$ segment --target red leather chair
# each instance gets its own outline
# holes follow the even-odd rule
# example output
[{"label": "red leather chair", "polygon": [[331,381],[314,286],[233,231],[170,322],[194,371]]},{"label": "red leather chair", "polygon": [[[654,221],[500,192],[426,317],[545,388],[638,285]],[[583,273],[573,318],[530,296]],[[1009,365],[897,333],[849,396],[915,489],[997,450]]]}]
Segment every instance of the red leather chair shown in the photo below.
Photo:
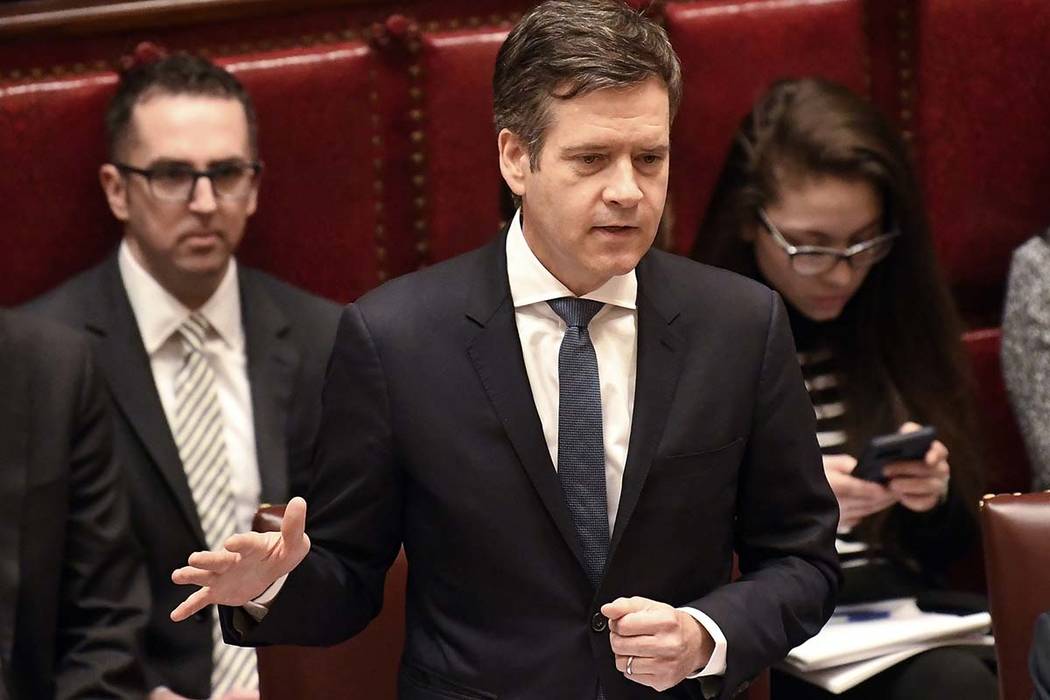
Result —
[{"label": "red leather chair", "polygon": [[986,491],[993,493],[1024,491],[1031,487],[1031,475],[1027,454],[1009,403],[1002,377],[1000,359],[1001,330],[997,328],[987,328],[968,332],[963,335],[963,343],[968,353],[975,382],[975,399],[983,438],[985,442]]},{"label": "red leather chair", "polygon": [[419,174],[425,181],[430,260],[435,262],[478,247],[496,236],[502,221],[500,206],[501,177],[496,153],[491,81],[497,52],[508,31],[506,27],[487,28],[423,34],[421,55],[422,125],[426,132],[420,149],[425,156],[425,166]]},{"label": "red leather chair", "polygon": [[1046,130],[1050,120],[1050,63],[1047,59],[1047,38],[1050,34],[1050,4],[1040,0],[966,0],[915,0],[915,78],[913,88],[915,142],[925,199],[939,255],[965,316],[978,326],[998,324],[1010,252],[1021,242],[1050,224],[1050,199],[1047,195],[1046,174],[1050,169],[1050,142]]},{"label": "red leather chair", "polygon": [[1034,493],[987,496],[982,503],[981,512],[990,606],[995,637],[1001,699],[1006,700],[1027,700],[1032,697],[1033,688],[1027,664],[1035,619],[1050,608],[1050,548],[1046,545],[1050,537],[1050,492]]}]

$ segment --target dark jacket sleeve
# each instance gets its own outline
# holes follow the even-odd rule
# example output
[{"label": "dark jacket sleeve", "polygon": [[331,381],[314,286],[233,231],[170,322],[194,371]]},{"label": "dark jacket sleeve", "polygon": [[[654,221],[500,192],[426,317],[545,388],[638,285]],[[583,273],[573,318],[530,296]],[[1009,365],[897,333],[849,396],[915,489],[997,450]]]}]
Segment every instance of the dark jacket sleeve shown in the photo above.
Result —
[{"label": "dark jacket sleeve", "polygon": [[401,541],[401,481],[394,458],[386,382],[377,351],[360,310],[353,304],[344,310],[326,375],[320,431],[313,463],[316,476],[308,498],[307,532],[311,539],[311,552],[289,576],[264,619],[255,625],[238,616],[238,630],[232,623],[233,610],[224,606],[219,610],[227,642],[250,645],[274,644],[329,645],[345,640],[363,629],[380,611],[386,572],[397,555]]},{"label": "dark jacket sleeve", "polygon": [[148,583],[138,549],[131,539],[127,496],[122,473],[113,455],[112,423],[104,390],[97,376],[85,341],[82,350],[83,363],[79,386],[51,387],[56,391],[70,391],[77,403],[70,432],[70,488],[57,641],[56,698],[140,698],[146,693],[141,668],[141,636],[146,623],[149,600]]},{"label": "dark jacket sleeve", "polygon": [[765,354],[760,371],[750,436],[739,479],[735,542],[742,577],[690,604],[712,618],[727,638],[727,664],[720,697],[731,697],[752,677],[820,630],[832,613],[841,575],[833,542],[838,516],[837,504],[827,482],[815,436],[814,413],[804,385],[784,307],[778,296],[772,295]]}]

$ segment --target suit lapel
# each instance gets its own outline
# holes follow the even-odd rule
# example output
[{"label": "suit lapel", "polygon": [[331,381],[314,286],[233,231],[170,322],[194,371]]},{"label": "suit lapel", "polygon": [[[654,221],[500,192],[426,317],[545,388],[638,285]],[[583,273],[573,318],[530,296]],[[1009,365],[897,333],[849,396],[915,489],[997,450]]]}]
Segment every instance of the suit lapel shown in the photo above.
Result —
[{"label": "suit lapel", "polygon": [[288,497],[288,457],[287,440],[289,406],[292,396],[296,372],[300,362],[298,350],[288,336],[290,322],[261,286],[256,273],[240,266],[241,304],[245,338],[256,447],[263,502],[283,502]]},{"label": "suit lapel", "polygon": [[467,308],[468,322],[480,328],[466,348],[475,369],[512,445],[540,498],[562,536],[584,568],[583,553],[552,463],[525,369],[508,282],[504,235],[486,247]]},{"label": "suit lapel", "polygon": [[[5,553],[0,559],[0,589],[6,592],[0,601],[0,668],[10,668],[15,621],[15,608],[19,590],[22,514],[26,491],[29,454],[28,443],[30,426],[25,404],[29,397],[27,370],[13,353],[4,315],[0,314],[0,429],[4,437],[0,440],[0,512],[4,513],[0,521],[0,551]],[[0,687],[5,679],[0,676]]]},{"label": "suit lapel", "polygon": [[611,560],[637,503],[662,436],[681,370],[684,352],[683,341],[673,328],[680,310],[667,285],[666,276],[653,269],[657,263],[649,253],[638,266],[638,346],[635,396],[630,440],[616,522],[611,540],[610,555]]},{"label": "suit lapel", "polygon": [[175,443],[158,395],[149,360],[119,273],[116,256],[112,256],[101,269],[102,303],[91,306],[86,324],[88,330],[101,337],[99,348],[99,361],[102,366],[116,405],[136,434],[170,489],[188,525],[202,546],[206,545],[196,508]]}]

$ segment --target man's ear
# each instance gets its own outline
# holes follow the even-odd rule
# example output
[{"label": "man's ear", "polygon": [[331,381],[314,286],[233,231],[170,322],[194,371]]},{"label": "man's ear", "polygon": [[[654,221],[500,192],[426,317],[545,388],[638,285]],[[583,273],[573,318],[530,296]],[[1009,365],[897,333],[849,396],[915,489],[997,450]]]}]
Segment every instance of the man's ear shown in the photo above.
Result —
[{"label": "man's ear", "polygon": [[525,185],[526,177],[531,168],[528,151],[525,145],[518,135],[507,129],[502,129],[498,136],[499,161],[501,173],[509,188],[517,197],[522,197],[525,193]]},{"label": "man's ear", "polygon": [[127,181],[113,164],[107,163],[99,167],[99,180],[112,213],[120,221],[125,222],[129,219],[127,200]]}]

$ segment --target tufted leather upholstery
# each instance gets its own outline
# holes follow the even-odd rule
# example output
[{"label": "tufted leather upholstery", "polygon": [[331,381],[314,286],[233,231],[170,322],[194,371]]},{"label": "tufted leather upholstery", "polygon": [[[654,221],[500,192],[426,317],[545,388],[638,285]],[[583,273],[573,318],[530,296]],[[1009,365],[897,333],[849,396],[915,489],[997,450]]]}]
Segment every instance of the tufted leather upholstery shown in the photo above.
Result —
[{"label": "tufted leather upholstery", "polygon": [[1050,62],[1046,59],[1050,36],[1050,4],[1039,0],[1015,0],[1005,3],[994,0],[922,0],[916,3],[915,141],[918,152],[924,192],[938,251],[966,315],[982,323],[998,323],[1010,251],[1050,221],[1047,173],[1050,169],[1050,90]]},{"label": "tufted leather upholstery", "polygon": [[1050,571],[1050,549],[1046,545],[1050,532],[1050,492],[988,496],[982,503],[981,514],[990,607],[996,641],[1000,694],[1003,700],[1027,700],[1032,697],[1032,684],[1027,665],[1034,624],[1038,615],[1050,609],[1050,579],[1045,572]]},{"label": "tufted leather upholstery", "polygon": [[859,0],[802,0],[794,2],[705,1],[669,5],[666,10],[666,28],[681,60],[686,91],[674,128],[670,191],[674,210],[674,249],[684,253],[689,250],[729,146],[729,140],[754,100],[776,79],[816,74],[842,83],[862,93],[867,87],[868,42],[864,30],[863,3]]},{"label": "tufted leather upholstery", "polygon": [[119,238],[120,231],[110,214],[98,184],[97,168],[105,159],[104,133],[101,116],[113,91],[114,77],[109,74],[89,74],[79,78],[0,88],[0,211],[5,261],[0,279],[0,305],[13,304],[33,297],[101,259]]},{"label": "tufted leather upholstery", "polygon": [[424,36],[422,58],[426,143],[425,188],[428,194],[430,254],[433,260],[441,260],[477,247],[495,235],[501,223],[499,204],[501,182],[494,131],[491,80],[497,52],[508,31],[505,27],[478,30],[434,33]]},{"label": "tufted leather upholstery", "polygon": [[377,285],[385,260],[378,259],[375,232],[377,221],[375,182],[383,176],[372,163],[383,158],[382,147],[373,147],[372,137],[383,138],[382,127],[371,125],[369,95],[373,92],[369,75],[377,59],[366,44],[351,43],[329,47],[324,51],[302,50],[233,59],[226,64],[242,81],[256,103],[259,125],[260,152],[265,164],[258,210],[251,221],[240,256],[245,262],[267,268],[287,280],[320,295],[346,302]]}]

